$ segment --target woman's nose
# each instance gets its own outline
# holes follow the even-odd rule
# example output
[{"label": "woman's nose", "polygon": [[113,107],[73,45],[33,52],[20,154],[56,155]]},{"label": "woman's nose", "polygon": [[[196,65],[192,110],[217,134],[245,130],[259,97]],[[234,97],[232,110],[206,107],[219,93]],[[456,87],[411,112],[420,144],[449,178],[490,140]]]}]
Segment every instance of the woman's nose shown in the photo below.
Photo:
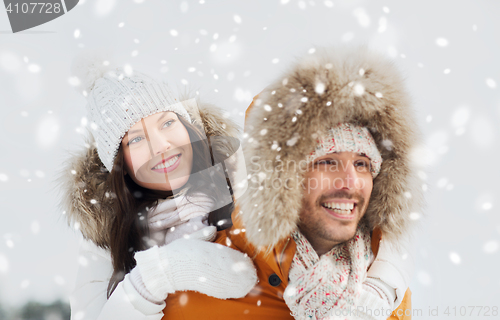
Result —
[{"label": "woman's nose", "polygon": [[165,138],[165,136],[157,133],[150,133],[149,135],[153,156],[161,154],[167,151],[171,148],[171,144],[169,143],[168,139]]}]

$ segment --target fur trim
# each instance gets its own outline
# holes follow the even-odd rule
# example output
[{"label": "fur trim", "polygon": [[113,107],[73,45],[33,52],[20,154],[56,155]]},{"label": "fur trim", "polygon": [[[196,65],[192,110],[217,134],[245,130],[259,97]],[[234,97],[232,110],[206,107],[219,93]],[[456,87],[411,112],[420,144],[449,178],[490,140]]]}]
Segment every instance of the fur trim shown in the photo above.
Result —
[{"label": "fur trim", "polygon": [[[379,226],[388,239],[400,235],[408,228],[410,223],[409,214],[421,205],[422,192],[409,156],[419,137],[419,133],[402,79],[396,67],[382,55],[371,52],[365,47],[335,49],[321,49],[299,61],[293,68],[264,90],[254,102],[246,120],[245,130],[248,135],[243,147],[248,172],[251,176],[248,191],[238,199],[247,238],[255,246],[273,246],[293,232],[297,226],[303,193],[300,183],[303,174],[297,165],[284,170],[276,170],[280,160],[284,163],[299,162],[314,150],[317,136],[340,123],[355,122],[369,129],[383,158],[380,174],[375,179],[369,206],[364,218],[371,228]],[[288,189],[271,187],[274,180],[287,183]]]},{"label": "fur trim", "polygon": [[[68,223],[81,231],[85,239],[89,239],[99,246],[105,248],[109,247],[109,240],[110,228],[115,215],[112,208],[113,198],[111,194],[105,194],[109,191],[105,182],[110,173],[105,168],[98,155],[94,140],[90,136],[85,144],[86,148],[77,153],[71,155],[64,165],[57,180],[63,193],[60,205],[66,212]],[[195,125],[201,128],[200,123],[202,122],[213,153],[215,162],[221,162],[235,153],[239,146],[237,137],[239,130],[235,123],[223,116],[222,110],[212,105],[199,103],[199,115],[191,115]],[[106,199],[101,204],[96,199]],[[235,168],[227,168],[229,172]]]}]

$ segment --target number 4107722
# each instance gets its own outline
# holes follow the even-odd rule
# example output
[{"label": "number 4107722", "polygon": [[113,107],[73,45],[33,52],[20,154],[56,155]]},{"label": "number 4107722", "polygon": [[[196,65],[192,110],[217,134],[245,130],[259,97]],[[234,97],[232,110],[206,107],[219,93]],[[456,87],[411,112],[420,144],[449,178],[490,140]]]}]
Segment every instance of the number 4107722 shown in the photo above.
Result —
[{"label": "number 4107722", "polygon": [[34,12],[43,13],[56,13],[56,14],[61,12],[61,4],[59,3],[51,4],[53,3],[23,3],[21,4],[17,3],[13,5],[10,2],[6,9],[7,13],[36,13]]}]

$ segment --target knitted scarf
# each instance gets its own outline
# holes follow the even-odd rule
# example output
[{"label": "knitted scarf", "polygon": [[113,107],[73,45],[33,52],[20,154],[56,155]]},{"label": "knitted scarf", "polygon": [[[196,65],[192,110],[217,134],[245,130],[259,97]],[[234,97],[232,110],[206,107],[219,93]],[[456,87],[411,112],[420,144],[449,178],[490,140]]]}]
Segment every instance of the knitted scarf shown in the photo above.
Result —
[{"label": "knitted scarf", "polygon": [[298,246],[292,262],[289,274],[289,284],[284,294],[284,299],[296,319],[323,319],[327,313],[331,315],[333,309],[345,309],[354,308],[362,290],[362,284],[365,279],[370,260],[370,233],[367,228],[360,225],[354,237],[350,240],[336,246],[330,251],[319,257],[309,242],[300,232],[296,231],[292,236]]},{"label": "knitted scarf", "polygon": [[201,229],[208,225],[208,215],[214,204],[213,199],[202,193],[197,193],[189,195],[182,194],[176,197],[160,201],[156,207],[148,212],[148,222],[150,233],[150,238],[155,242],[151,245],[162,245],[167,244],[177,239]]}]

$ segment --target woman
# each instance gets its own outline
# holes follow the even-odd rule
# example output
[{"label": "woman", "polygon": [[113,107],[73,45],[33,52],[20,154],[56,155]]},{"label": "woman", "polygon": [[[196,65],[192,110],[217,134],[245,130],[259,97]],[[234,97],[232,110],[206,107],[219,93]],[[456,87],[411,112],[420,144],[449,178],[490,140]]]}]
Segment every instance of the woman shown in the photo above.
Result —
[{"label": "woman", "polygon": [[80,266],[75,290],[70,299],[73,319],[161,319],[167,295],[176,291],[193,290],[221,299],[244,297],[256,283],[255,270],[250,259],[238,251],[209,242],[215,238],[216,226],[226,227],[232,208],[231,189],[224,172],[228,157],[234,153],[238,146],[234,137],[237,132],[235,125],[223,117],[217,108],[202,104],[198,111],[196,100],[178,101],[164,84],[138,72],[129,75],[120,69],[110,71],[102,69],[101,61],[92,62],[80,68],[87,98],[92,137],[84,153],[73,157],[63,172],[64,205],[70,222],[81,231],[85,239],[80,252]]}]

